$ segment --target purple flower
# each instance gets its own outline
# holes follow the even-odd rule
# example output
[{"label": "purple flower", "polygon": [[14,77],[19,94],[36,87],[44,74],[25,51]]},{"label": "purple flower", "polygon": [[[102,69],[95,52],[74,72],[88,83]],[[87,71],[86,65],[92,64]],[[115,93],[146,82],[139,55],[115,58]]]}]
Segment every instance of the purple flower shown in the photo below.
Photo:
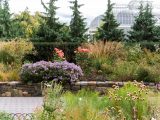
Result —
[{"label": "purple flower", "polygon": [[39,82],[45,80],[45,81],[57,79],[61,81],[69,80],[71,81],[75,81],[79,79],[79,77],[83,76],[83,73],[81,68],[73,63],[70,63],[66,61],[60,62],[53,62],[55,63],[43,61],[41,61],[31,64],[24,64],[22,67],[21,72],[20,76],[21,75],[22,80],[26,81],[30,81],[33,80],[33,82]]}]

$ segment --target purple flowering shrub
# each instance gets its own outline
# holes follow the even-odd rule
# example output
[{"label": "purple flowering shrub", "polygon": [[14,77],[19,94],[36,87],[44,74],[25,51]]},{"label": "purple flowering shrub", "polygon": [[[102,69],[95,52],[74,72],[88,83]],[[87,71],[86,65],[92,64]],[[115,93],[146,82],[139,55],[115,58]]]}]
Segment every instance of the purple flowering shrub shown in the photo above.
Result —
[{"label": "purple flowering shrub", "polygon": [[55,81],[60,83],[71,82],[75,81],[79,79],[79,77],[83,76],[83,73],[81,68],[73,63],[70,63],[66,61],[60,62],[51,62],[41,61],[31,64],[24,64],[22,67],[20,75],[22,80],[25,82],[32,82],[34,83],[44,81],[48,81],[55,80]]}]

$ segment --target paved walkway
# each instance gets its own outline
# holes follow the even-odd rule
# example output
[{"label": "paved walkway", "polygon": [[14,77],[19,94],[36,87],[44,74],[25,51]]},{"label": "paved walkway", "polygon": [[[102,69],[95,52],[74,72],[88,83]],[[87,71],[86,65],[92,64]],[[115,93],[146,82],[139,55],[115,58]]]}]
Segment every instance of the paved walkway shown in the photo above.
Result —
[{"label": "paved walkway", "polygon": [[0,111],[3,111],[9,113],[33,113],[34,111],[37,107],[41,107],[43,103],[43,98],[41,97],[0,97]]}]

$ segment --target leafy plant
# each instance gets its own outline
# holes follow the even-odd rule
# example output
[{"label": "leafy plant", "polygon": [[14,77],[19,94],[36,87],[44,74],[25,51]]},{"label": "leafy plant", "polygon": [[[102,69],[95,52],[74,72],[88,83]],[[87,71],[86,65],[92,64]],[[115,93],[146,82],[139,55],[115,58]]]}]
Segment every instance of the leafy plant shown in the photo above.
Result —
[{"label": "leafy plant", "polygon": [[1,112],[0,115],[0,119],[3,120],[13,120],[12,116],[11,115],[7,113]]},{"label": "leafy plant", "polygon": [[55,84],[53,88],[47,88],[43,91],[46,93],[45,95],[43,109],[42,109],[38,111],[37,110],[37,114],[35,114],[35,118],[33,119],[38,120],[56,120],[61,119],[61,120],[63,119],[63,115],[62,113],[63,109],[63,105],[62,107],[63,103],[61,98],[62,92],[62,87],[60,85],[56,84]]},{"label": "leafy plant", "polygon": [[25,82],[34,82],[49,81],[53,80],[59,83],[61,83],[63,84],[72,82],[78,80],[79,77],[83,75],[81,68],[73,63],[69,63],[66,61],[60,62],[56,62],[52,63],[52,62],[41,61],[31,64],[25,64],[22,66],[21,73],[20,75],[22,80]]}]

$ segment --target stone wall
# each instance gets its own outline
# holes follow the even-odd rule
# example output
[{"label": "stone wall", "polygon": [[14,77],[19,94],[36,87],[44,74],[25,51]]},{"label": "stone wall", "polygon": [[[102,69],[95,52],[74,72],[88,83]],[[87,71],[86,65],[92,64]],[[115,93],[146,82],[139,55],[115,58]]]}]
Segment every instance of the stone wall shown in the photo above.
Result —
[{"label": "stone wall", "polygon": [[[26,84],[19,82],[9,82],[3,83],[5,82],[1,83],[0,84],[0,97],[35,97],[42,96],[42,92],[43,84],[39,83],[30,84]],[[113,85],[117,85],[117,86],[121,87],[126,84],[128,83],[126,82],[122,82],[104,81],[105,82],[99,81],[79,81],[79,82],[72,83],[74,84],[64,86],[64,89],[67,90],[76,91],[80,90],[84,88],[86,89],[95,90],[101,93],[105,93],[107,89],[113,86]],[[146,85],[156,90],[160,90],[160,84],[156,83],[143,83]]]},{"label": "stone wall", "polygon": [[32,97],[30,96],[35,97],[42,96],[41,85],[42,84],[26,84],[19,82],[3,82],[1,83],[0,84],[0,97]]}]

